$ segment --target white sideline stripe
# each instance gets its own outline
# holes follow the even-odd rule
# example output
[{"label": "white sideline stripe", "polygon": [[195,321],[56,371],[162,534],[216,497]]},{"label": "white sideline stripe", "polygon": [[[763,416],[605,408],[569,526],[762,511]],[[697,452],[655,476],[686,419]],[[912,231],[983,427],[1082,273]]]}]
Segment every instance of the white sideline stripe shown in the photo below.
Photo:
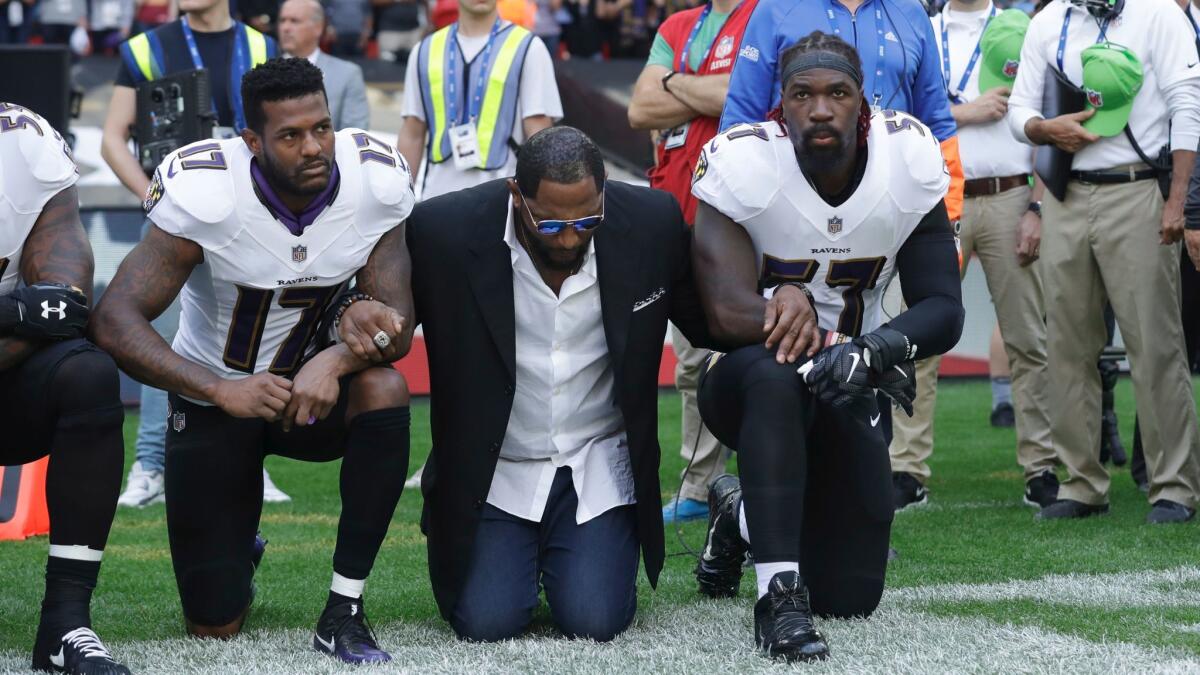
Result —
[{"label": "white sideline stripe", "polygon": [[[467,644],[458,642],[445,624],[434,620],[384,625],[378,633],[381,645],[393,655],[393,663],[369,668],[370,673],[620,673],[782,673],[790,670],[755,654],[752,644],[752,603],[744,598],[733,601],[698,601],[676,606],[645,596],[641,601],[652,606],[640,612],[633,628],[608,645],[538,636],[500,644]],[[1083,673],[1200,673],[1200,658],[1185,650],[1106,641],[1095,642],[1033,626],[1002,625],[979,617],[940,617],[914,610],[914,601],[968,596],[969,584],[888,591],[879,612],[870,620],[818,621],[832,648],[831,661],[790,669],[801,673]],[[313,652],[308,628],[273,631],[252,631],[230,642],[178,639],[110,644],[116,657],[139,673],[365,673],[362,669],[346,666]],[[1161,572],[1051,577],[1036,581],[978,586],[997,599],[1021,598],[1038,586],[1053,590],[1040,598],[1056,602],[1065,599],[1064,581],[1129,591],[1196,579],[1200,572],[1192,567]],[[27,669],[26,653],[0,652],[0,671]],[[1183,628],[1163,625],[1164,630]]]},{"label": "white sideline stripe", "polygon": [[1152,570],[1101,575],[1055,575],[1033,580],[978,585],[966,584],[951,584],[898,589],[892,592],[897,599],[908,602],[1034,600],[1072,606],[1133,607],[1200,607],[1200,567],[1189,566],[1165,570]]},{"label": "white sideline stripe", "polygon": [[51,544],[49,547],[49,556],[58,558],[92,562],[98,562],[102,560],[103,550],[95,550],[83,545],[55,545]]}]

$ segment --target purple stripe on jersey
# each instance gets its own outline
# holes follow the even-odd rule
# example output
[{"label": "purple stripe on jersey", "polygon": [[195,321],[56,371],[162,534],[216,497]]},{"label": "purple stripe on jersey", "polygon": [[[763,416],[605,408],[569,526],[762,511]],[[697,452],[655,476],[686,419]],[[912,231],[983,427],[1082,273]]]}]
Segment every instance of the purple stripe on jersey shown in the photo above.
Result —
[{"label": "purple stripe on jersey", "polygon": [[250,169],[253,181],[273,214],[293,235],[300,236],[306,227],[312,224],[320,214],[332,201],[337,192],[340,177],[336,161],[333,163],[329,182],[326,188],[310,202],[299,215],[294,214],[275,192],[259,167],[256,159],[252,159]]}]

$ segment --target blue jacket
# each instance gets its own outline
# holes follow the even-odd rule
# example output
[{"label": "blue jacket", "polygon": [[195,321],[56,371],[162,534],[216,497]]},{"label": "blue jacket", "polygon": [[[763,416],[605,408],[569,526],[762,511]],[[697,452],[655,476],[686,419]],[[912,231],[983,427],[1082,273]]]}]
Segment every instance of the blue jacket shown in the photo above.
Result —
[{"label": "blue jacket", "polygon": [[[951,114],[932,25],[925,11],[917,0],[866,0],[853,15],[836,0],[760,0],[748,24],[734,69],[720,125],[722,131],[738,123],[763,121],[780,100],[778,57],[784,50],[814,31],[837,34],[856,47],[863,61],[865,96],[870,104],[910,113],[926,124],[941,142],[956,133],[956,125]],[[884,46],[884,58],[878,57],[881,42]]]}]

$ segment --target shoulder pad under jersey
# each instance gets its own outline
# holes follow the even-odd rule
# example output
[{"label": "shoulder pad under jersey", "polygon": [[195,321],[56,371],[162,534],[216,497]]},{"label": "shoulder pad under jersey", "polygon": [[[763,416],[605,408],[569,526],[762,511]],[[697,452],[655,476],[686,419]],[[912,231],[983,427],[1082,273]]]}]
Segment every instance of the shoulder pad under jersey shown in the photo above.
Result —
[{"label": "shoulder pad under jersey", "polygon": [[692,192],[694,196],[735,221],[742,221],[754,216],[768,206],[779,192],[779,174],[776,145],[781,142],[790,145],[785,133],[775,121],[753,124],[738,124],[707,142],[701,152],[693,175]]}]

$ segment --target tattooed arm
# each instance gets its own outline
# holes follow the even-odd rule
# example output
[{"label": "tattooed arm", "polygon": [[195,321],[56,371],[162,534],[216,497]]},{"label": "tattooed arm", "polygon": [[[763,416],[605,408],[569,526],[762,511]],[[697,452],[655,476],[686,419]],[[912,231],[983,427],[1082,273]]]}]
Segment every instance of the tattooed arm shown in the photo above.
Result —
[{"label": "tattooed arm", "polygon": [[[357,289],[373,297],[379,302],[356,302],[343,314],[339,327],[339,334],[354,355],[361,359],[374,362],[391,362],[403,357],[409,352],[415,324],[411,284],[411,260],[406,242],[406,223],[402,222],[383,236],[377,243],[365,266],[357,273]],[[371,340],[380,330],[389,335],[392,343],[385,348],[380,348]]]},{"label": "tattooed arm", "polygon": [[150,322],[161,314],[178,294],[194,267],[203,261],[203,250],[193,242],[167,234],[156,226],[151,226],[145,237],[125,258],[91,317],[90,332],[93,340],[113,357],[124,370],[136,379],[157,388],[175,392],[194,399],[212,402],[216,387],[223,381],[217,374],[176,354],[167,343],[152,327]]},{"label": "tattooed arm", "polygon": [[[46,203],[25,242],[19,263],[20,277],[28,284],[39,282],[52,282],[66,284],[81,289],[90,301],[92,296],[92,281],[94,266],[91,248],[79,217],[77,192],[73,186],[60,191]],[[40,345],[37,341],[16,337],[0,337],[0,373],[19,364]]]}]

